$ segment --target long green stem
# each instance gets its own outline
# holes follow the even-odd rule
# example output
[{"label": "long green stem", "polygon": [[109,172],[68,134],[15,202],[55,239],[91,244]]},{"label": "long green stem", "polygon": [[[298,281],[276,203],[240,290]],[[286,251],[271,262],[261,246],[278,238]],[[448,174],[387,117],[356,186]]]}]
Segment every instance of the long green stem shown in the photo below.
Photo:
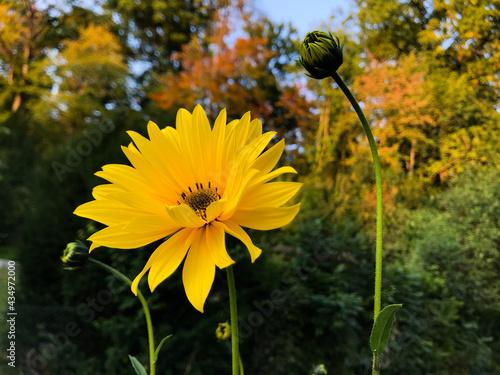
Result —
[{"label": "long green stem", "polygon": [[[143,295],[139,289],[137,295],[142,305],[146,319],[148,335],[149,346],[150,360],[150,375],[155,375],[155,361],[154,356],[155,352],[153,330],[152,322],[150,312],[146,301]],[[111,273],[118,278],[130,286],[133,282],[127,277],[114,268],[93,258],[89,257],[88,260]]]},{"label": "long green stem", "polygon": [[[381,292],[382,270],[382,246],[383,224],[383,204],[381,168],[380,161],[375,141],[368,122],[355,98],[340,76],[335,72],[332,77],[346,96],[356,112],[361,122],[367,137],[373,160],[375,170],[376,192],[376,243],[375,266],[374,311],[374,321],[381,310]],[[378,375],[378,354],[374,354],[373,367],[372,374]]]},{"label": "long green stem", "polygon": [[230,304],[231,328],[232,354],[232,375],[240,375],[239,372],[240,359],[239,352],[238,322],[237,309],[236,292],[233,269],[231,265],[226,268],[227,274],[228,284]]}]

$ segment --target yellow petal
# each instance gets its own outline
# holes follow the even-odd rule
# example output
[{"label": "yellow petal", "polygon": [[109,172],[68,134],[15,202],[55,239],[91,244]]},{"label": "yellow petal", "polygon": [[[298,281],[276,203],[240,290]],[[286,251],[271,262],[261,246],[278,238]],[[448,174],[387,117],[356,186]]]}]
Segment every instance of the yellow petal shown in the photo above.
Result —
[{"label": "yellow petal", "polygon": [[132,233],[124,231],[122,224],[117,224],[103,229],[95,233],[88,238],[88,240],[94,242],[91,248],[92,249],[99,246],[103,246],[122,249],[134,249],[148,244],[164,237],[161,233]]},{"label": "yellow petal", "polygon": [[113,193],[124,190],[113,184],[103,184],[97,186],[93,188],[92,193],[93,197],[96,199],[104,199]]},{"label": "yellow petal", "polygon": [[210,143],[211,137],[211,128],[207,117],[203,109],[200,105],[197,105],[194,110],[192,115],[193,119],[189,141],[193,159],[196,165],[199,181],[200,182],[209,180],[209,171],[208,166],[210,162],[209,150],[208,143]]},{"label": "yellow petal", "polygon": [[182,107],[181,109],[179,109],[176,115],[176,128],[179,132],[181,128],[182,128],[191,126],[193,118],[191,113]]},{"label": "yellow petal", "polygon": [[182,157],[186,162],[187,168],[194,177],[194,181],[191,183],[203,181],[201,178],[203,174],[198,165],[199,160],[198,153],[199,152],[192,143],[193,137],[197,140],[199,136],[195,133],[193,124],[194,120],[193,116],[186,109],[181,109],[177,112],[176,125],[177,131],[179,135],[179,139],[181,146],[180,150]]},{"label": "yellow petal", "polygon": [[[187,244],[187,239],[191,233],[191,229],[183,229],[161,244],[153,253],[143,269],[136,277],[133,281],[131,287],[132,292],[136,295],[139,282],[147,271],[153,266],[161,270],[165,270],[166,274],[170,269],[171,271],[163,280],[175,271],[184,257],[190,245],[187,245],[184,249],[184,244]],[[151,281],[151,273],[149,278]]]},{"label": "yellow petal", "polygon": [[215,265],[208,252],[204,243],[205,239],[201,230],[196,230],[197,235],[193,238],[193,242],[187,256],[184,264],[182,277],[185,290],[188,299],[195,308],[201,312],[203,312],[204,304],[212,286],[215,275]]},{"label": "yellow petal", "polygon": [[220,215],[224,209],[224,208],[227,203],[227,198],[223,198],[219,200],[211,203],[207,208],[206,213],[207,222],[211,222],[220,216]]},{"label": "yellow petal", "polygon": [[123,223],[143,214],[139,211],[132,208],[118,201],[108,200],[95,200],[83,204],[76,208],[73,213],[79,216],[87,218],[104,224],[108,226]]},{"label": "yellow petal", "polygon": [[[246,144],[243,143],[248,135],[249,120],[249,116],[243,118],[247,121],[235,120],[231,121],[226,127],[226,137],[224,151],[223,156],[223,160],[229,161],[235,158],[235,156],[240,149]],[[245,138],[243,141],[243,136]]]},{"label": "yellow petal", "polygon": [[166,174],[173,177],[172,178],[182,188],[180,189],[186,191],[189,184],[188,181],[193,181],[194,177],[191,172],[190,168],[182,156],[180,150],[177,138],[178,138],[178,132],[174,129],[170,127],[160,130],[157,126],[151,125],[148,128],[152,146],[155,150],[156,154],[160,155],[162,167]]},{"label": "yellow petal", "polygon": [[179,230],[181,227],[178,223],[171,218],[166,216],[167,212],[165,210],[165,215],[150,215],[139,216],[132,219],[124,228],[125,231],[135,233],[163,233],[165,237],[175,231]]},{"label": "yellow petal", "polygon": [[260,120],[259,119],[255,119],[250,122],[250,124],[248,138],[247,142],[251,142],[253,139],[262,134],[262,124]]},{"label": "yellow petal", "polygon": [[[183,158],[178,151],[178,148],[173,145],[171,140],[162,133],[154,123],[150,122],[148,125],[148,132],[150,132],[151,141],[133,131],[129,131],[127,132],[137,146],[145,160],[157,169],[161,171],[163,176],[168,179],[169,185],[177,188],[181,186],[180,182],[183,181],[182,177],[186,172],[186,165]],[[179,164],[180,168],[184,168],[184,172],[180,176],[175,172],[176,168],[172,168],[170,162],[172,160],[176,160],[175,164]],[[164,147],[158,146],[158,141],[165,143]],[[172,132],[167,132],[167,134],[172,135]]]},{"label": "yellow petal", "polygon": [[229,184],[227,191],[227,197],[228,203],[224,206],[224,210],[220,216],[220,221],[223,221],[229,219],[237,209],[241,199],[246,187],[253,178],[257,175],[258,171],[256,170],[251,170],[246,173],[237,174],[235,180],[234,184]]},{"label": "yellow petal", "polygon": [[225,231],[232,236],[240,240],[247,248],[250,254],[252,263],[259,257],[262,252],[262,250],[254,245],[251,239],[245,231],[235,222],[230,220],[227,220],[222,223]]},{"label": "yellow petal", "polygon": [[184,258],[191,244],[192,238],[193,229],[184,229],[174,234],[161,245],[161,251],[157,259],[152,263],[148,278],[148,283],[151,291],[153,291],[156,287],[176,270]]},{"label": "yellow petal", "polygon": [[175,204],[175,198],[173,198],[173,192],[181,190],[180,185],[169,176],[166,175],[155,166],[149,163],[140,153],[132,151],[132,149],[122,146],[122,150],[136,170],[140,173],[150,186],[170,204]]},{"label": "yellow petal", "polygon": [[177,222],[177,223],[183,227],[193,228],[197,228],[205,225],[207,223],[203,219],[196,214],[187,204],[183,204],[176,206],[166,206],[167,211],[171,218]]},{"label": "yellow petal", "polygon": [[148,185],[142,176],[133,168],[127,165],[115,164],[109,164],[102,167],[102,171],[95,172],[95,175],[104,179],[120,187],[126,191],[140,191],[151,195],[155,195],[155,193]]},{"label": "yellow petal", "polygon": [[296,174],[297,173],[295,169],[294,168],[289,166],[284,166],[286,167],[281,167],[269,173],[264,175],[260,174],[250,182],[249,187],[256,185],[262,184],[267,182],[285,173],[292,173]]},{"label": "yellow petal", "polygon": [[144,214],[163,215],[165,214],[165,203],[160,200],[154,198],[141,192],[137,192],[121,191],[113,194],[112,198],[121,202],[132,208],[136,209]]},{"label": "yellow petal", "polygon": [[227,252],[225,244],[225,235],[224,228],[222,224],[218,222],[213,222],[206,226],[205,229],[206,245],[213,262],[217,265],[216,266],[222,269],[234,263],[235,262],[231,258]]},{"label": "yellow petal", "polygon": [[231,220],[244,227],[260,230],[269,230],[278,228],[290,223],[300,210],[300,204],[289,207],[265,208],[261,208],[249,210],[237,210],[231,218]]},{"label": "yellow petal", "polygon": [[245,145],[247,141],[249,132],[251,115],[250,116],[250,112],[246,112],[235,126],[234,137],[234,143],[236,151]]},{"label": "yellow petal", "polygon": [[302,185],[301,183],[291,182],[273,182],[262,185],[257,185],[246,191],[242,198],[238,209],[248,210],[261,207],[280,207],[291,199],[298,191]]},{"label": "yellow petal", "polygon": [[260,135],[253,139],[251,143],[246,146],[248,149],[247,153],[247,157],[250,162],[254,161],[262,152],[271,140],[276,134],[276,132],[269,132]]},{"label": "yellow petal", "polygon": [[283,139],[261,155],[253,162],[252,167],[261,171],[261,174],[266,174],[270,172],[276,165],[280,158],[284,150],[284,141]]},{"label": "yellow petal", "polygon": [[226,122],[227,116],[225,108],[220,113],[215,122],[212,134],[212,143],[211,141],[212,150],[209,152],[212,157],[211,161],[208,165],[212,168],[211,175],[208,176],[209,180],[213,181],[217,185],[219,185],[221,181],[221,173],[226,161],[223,160],[223,156],[226,127]]},{"label": "yellow petal", "polygon": [[[151,146],[151,141],[138,133],[134,131],[127,131],[127,133],[130,137],[137,148],[141,156],[145,158],[151,165],[157,165],[161,164],[159,157]],[[134,148],[129,148],[132,150]]]},{"label": "yellow petal", "polygon": [[233,160],[230,170],[223,176],[225,180],[224,186],[220,193],[224,196],[228,196],[229,202],[233,196],[237,194],[238,188],[249,170],[248,165],[248,161],[243,154],[240,154],[237,159]]}]

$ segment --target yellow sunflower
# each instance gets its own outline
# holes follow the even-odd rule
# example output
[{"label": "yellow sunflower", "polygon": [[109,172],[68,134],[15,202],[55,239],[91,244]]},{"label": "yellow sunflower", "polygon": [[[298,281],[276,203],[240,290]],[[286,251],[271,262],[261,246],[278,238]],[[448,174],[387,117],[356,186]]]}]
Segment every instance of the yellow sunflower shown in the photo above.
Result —
[{"label": "yellow sunflower", "polygon": [[147,127],[149,140],[133,131],[127,132],[134,143],[122,149],[132,166],[117,164],[105,165],[96,175],[110,182],[93,188],[94,200],[80,205],[73,213],[94,220],[108,226],[89,237],[92,244],[90,251],[99,246],[126,249],[136,248],[169,236],[152,254],[143,270],[133,281],[132,290],[135,294],[140,280],[149,269],[148,281],[151,291],[174,272],[185,258],[182,277],[187,298],[201,313],[214,280],[216,266],[222,269],[234,263],[225,248],[225,232],[237,238],[248,248],[252,263],[261,253],[242,227],[260,230],[271,230],[288,224],[299,212],[299,204],[289,207],[282,207],[302,186],[298,182],[268,182],[283,173],[297,173],[292,167],[286,166],[273,170],[284,149],[284,140],[263,152],[276,132],[263,133],[260,120],[250,120],[250,113],[246,113],[242,118],[226,124],[226,110],[221,111],[212,129],[203,108],[198,105],[192,114],[183,108],[177,112],[176,128],[168,127],[161,130],[151,121]]}]

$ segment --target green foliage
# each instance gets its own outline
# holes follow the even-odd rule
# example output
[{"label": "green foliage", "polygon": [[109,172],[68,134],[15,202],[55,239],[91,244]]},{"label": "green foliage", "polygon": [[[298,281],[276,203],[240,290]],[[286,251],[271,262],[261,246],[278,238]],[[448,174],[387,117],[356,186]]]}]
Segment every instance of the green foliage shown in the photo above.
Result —
[{"label": "green foliage", "polygon": [[[425,351],[415,356],[434,365],[433,373],[452,373],[467,374],[476,373],[493,374],[498,371],[499,361],[494,355],[499,333],[497,322],[500,315],[499,301],[500,297],[496,266],[500,233],[498,229],[499,212],[498,207],[499,175],[496,169],[472,168],[456,179],[450,189],[434,196],[429,206],[415,211],[406,222],[402,243],[411,244],[409,268],[419,275],[421,284],[413,302],[420,305],[417,311],[403,301],[406,310],[411,309],[407,323],[417,329],[417,337],[411,337],[412,347],[406,355],[416,350]],[[399,296],[404,292],[404,284],[397,281],[394,285]],[[400,366],[406,369],[413,363],[405,356]],[[394,346],[389,345],[391,351],[405,352],[396,346],[399,342],[397,337]],[[391,362],[389,371],[397,371],[398,363]],[[428,371],[420,370],[412,373],[424,373]]]},{"label": "green foliage", "polygon": [[375,355],[377,356],[382,353],[386,346],[390,336],[391,331],[394,321],[397,310],[402,307],[402,304],[392,304],[384,307],[377,316],[370,336],[370,345]]},{"label": "green foliage", "polygon": [[[169,83],[186,76],[197,78],[202,95],[195,98],[217,108],[230,104],[236,118],[250,106],[290,144],[282,163],[294,165],[302,182],[300,216],[286,228],[269,232],[251,232],[252,240],[265,251],[254,265],[241,243],[228,237],[229,252],[234,259],[242,341],[241,350],[246,374],[305,374],[322,362],[331,374],[364,374],[371,370],[369,334],[373,319],[374,178],[371,157],[356,116],[341,93],[328,82],[308,82],[308,89],[319,101],[305,99],[295,85],[298,46],[294,29],[243,12],[245,37],[233,46],[224,43],[224,52],[234,60],[221,59],[212,81],[204,67],[191,71],[179,52],[186,51],[211,63],[216,55],[214,30],[222,30],[221,9],[227,10],[227,1],[111,1],[90,9],[74,6],[37,8],[34,2],[2,2],[0,15],[0,255],[21,261],[17,304],[20,316],[16,338],[20,371],[83,375],[131,373],[129,353],[141,363],[148,364],[146,325],[140,304],[127,285],[92,265],[70,272],[63,270],[59,259],[68,241],[84,240],[100,227],[71,215],[75,207],[91,198],[91,189],[101,181],[92,175],[105,164],[126,162],[119,146],[130,143],[126,129],[144,134],[150,118],[162,127],[174,124],[175,106],[158,107],[151,94],[167,87],[155,77],[169,73]],[[500,262],[500,216],[498,78],[498,7],[489,1],[411,2],[371,0],[358,2],[360,33],[347,38],[340,74],[364,104],[379,142],[383,167],[385,216],[383,304],[403,303],[380,361],[383,374],[500,374],[500,284],[497,273]],[[179,271],[150,294],[145,281],[140,284],[150,305],[157,345],[162,337],[173,334],[158,355],[159,374],[211,375],[229,372],[231,353],[227,342],[218,342],[214,332],[218,324],[229,320],[227,286],[223,272],[218,272],[203,315],[188,305]],[[158,243],[134,250],[96,249],[92,256],[115,267],[132,278],[137,275]],[[138,61],[146,69],[141,77],[130,69]]]},{"label": "green foliage", "polygon": [[172,69],[170,58],[173,53],[181,50],[182,46],[188,43],[192,37],[200,36],[208,30],[213,22],[214,16],[219,9],[229,4],[228,0],[217,0],[203,1],[199,0],[189,1],[172,0],[168,1],[158,0],[137,1],[131,0],[108,0],[103,3],[105,9],[114,15],[112,25],[116,33],[121,39],[121,43],[125,50],[129,61],[140,61],[147,62],[152,69],[147,71],[145,75],[149,76],[152,72],[163,73]]},{"label": "green foliage", "polygon": [[130,360],[133,367],[137,375],[147,375],[147,373],[142,364],[134,357],[130,355],[129,356]]}]

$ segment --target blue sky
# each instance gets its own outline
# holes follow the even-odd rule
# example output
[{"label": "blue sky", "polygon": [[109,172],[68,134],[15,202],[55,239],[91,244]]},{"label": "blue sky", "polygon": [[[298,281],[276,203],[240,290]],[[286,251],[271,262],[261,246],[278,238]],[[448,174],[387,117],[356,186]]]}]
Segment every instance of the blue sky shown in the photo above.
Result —
[{"label": "blue sky", "polygon": [[321,23],[328,23],[329,17],[333,14],[338,14],[342,11],[346,14],[353,5],[353,2],[349,0],[260,0],[254,0],[255,8],[266,14],[272,21],[280,23],[286,23],[291,22],[298,31],[301,38],[309,31],[316,30]]}]

